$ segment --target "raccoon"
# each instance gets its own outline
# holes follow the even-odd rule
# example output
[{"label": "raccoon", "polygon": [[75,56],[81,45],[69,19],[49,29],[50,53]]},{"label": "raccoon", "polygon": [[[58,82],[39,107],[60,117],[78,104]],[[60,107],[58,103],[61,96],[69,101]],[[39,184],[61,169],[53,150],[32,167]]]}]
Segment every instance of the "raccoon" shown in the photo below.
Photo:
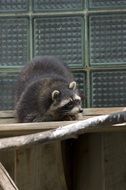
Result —
[{"label": "raccoon", "polygon": [[17,87],[16,100],[16,110],[18,122],[29,122],[50,121],[77,120],[79,115],[83,110],[81,106],[81,98],[78,91],[77,86],[72,74],[66,66],[58,59],[54,57],[48,56],[40,57],[42,56],[33,58],[31,63],[24,67],[20,74],[18,83]]}]

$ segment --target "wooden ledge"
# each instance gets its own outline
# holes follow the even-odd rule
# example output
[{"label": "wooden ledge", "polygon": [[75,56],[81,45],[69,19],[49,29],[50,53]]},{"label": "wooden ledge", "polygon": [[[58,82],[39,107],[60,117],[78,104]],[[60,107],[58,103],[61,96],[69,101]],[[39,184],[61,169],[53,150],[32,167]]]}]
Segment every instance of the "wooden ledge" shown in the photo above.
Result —
[{"label": "wooden ledge", "polygon": [[[17,123],[15,117],[14,117],[15,115],[14,111],[10,110],[11,111],[0,111],[0,137],[9,137],[13,136],[24,135],[46,131],[51,129],[55,129],[59,127],[65,126],[72,123],[74,123],[77,121],[71,121],[55,122],[51,122],[33,123]],[[100,115],[111,114],[111,113],[123,111],[124,107],[115,107],[113,108],[88,108],[84,109],[83,120],[85,120],[85,119]],[[116,131],[121,130],[125,130],[125,125],[118,127],[116,126],[115,132]],[[115,127],[111,129],[113,130]],[[111,131],[110,129],[109,127],[109,131]],[[106,127],[105,132],[107,129]],[[103,129],[102,130],[103,132]]]},{"label": "wooden ledge", "polygon": [[[113,107],[109,108],[84,108],[84,114],[82,115],[87,116],[94,116],[99,115],[108,114],[116,112],[123,111],[123,109],[126,107]],[[0,119],[15,118],[15,111],[11,110],[6,110],[8,111],[0,111]],[[16,123],[16,120],[15,121]]]}]

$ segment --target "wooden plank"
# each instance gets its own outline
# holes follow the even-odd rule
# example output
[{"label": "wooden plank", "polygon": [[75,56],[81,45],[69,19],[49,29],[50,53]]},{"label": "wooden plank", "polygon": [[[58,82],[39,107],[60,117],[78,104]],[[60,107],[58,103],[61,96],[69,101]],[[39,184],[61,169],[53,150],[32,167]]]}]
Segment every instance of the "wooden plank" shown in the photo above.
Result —
[{"label": "wooden plank", "polygon": [[[70,121],[54,122],[47,122],[31,123],[8,123],[8,122],[12,121],[9,119],[6,119],[1,125],[1,118],[0,120],[0,137],[4,137],[15,136],[29,134],[40,132],[52,129],[56,129],[58,127],[64,126],[69,124],[77,122],[78,121]],[[83,119],[87,119],[91,117],[92,116],[87,116],[83,117]],[[7,122],[6,124],[6,120],[7,120]],[[13,121],[13,118],[12,120]]]},{"label": "wooden plank", "polygon": [[17,123],[17,122],[15,118],[0,118],[0,124],[6,124]]},{"label": "wooden plank", "polygon": [[66,182],[65,179],[63,166],[61,149],[60,142],[56,142],[51,144],[33,146],[30,148],[24,149],[20,149],[16,151],[16,184],[18,184],[19,188],[23,190],[46,190],[53,190],[51,189],[60,190],[67,190]]},{"label": "wooden plank", "polygon": [[5,169],[1,163],[0,164],[0,190],[18,190],[18,189],[11,178],[8,173]]},{"label": "wooden plank", "polygon": [[0,111],[0,118],[11,118],[15,117],[15,111],[13,110],[7,110],[5,111]]},{"label": "wooden plank", "polygon": [[105,180],[105,190],[125,190],[126,188],[126,133],[108,133],[103,135],[104,161]]},{"label": "wooden plank", "polygon": [[[111,108],[84,108],[84,112],[83,115],[92,115],[90,116],[105,114],[110,114],[110,113],[122,111],[125,107],[113,107]],[[11,118],[15,117],[16,113],[15,115],[15,111],[11,110],[7,111],[0,111],[0,118]]]},{"label": "wooden plank", "polygon": [[122,133],[121,132],[117,133],[87,134],[80,136],[76,143],[73,158],[75,159],[74,164],[74,180],[73,178],[74,186],[74,190],[84,190],[82,189],[91,190],[120,190],[118,189],[125,190],[126,188],[126,179],[125,181],[126,173],[126,133]]},{"label": "wooden plank", "polygon": [[105,190],[104,187],[104,182],[105,184],[104,177],[103,156],[102,151],[102,135],[100,134],[86,134],[81,136],[80,136],[75,145],[74,156],[73,154],[74,160],[74,165],[73,163],[74,169],[74,173],[73,180],[74,184],[73,186],[73,190],[85,190],[83,189],[90,190]]},{"label": "wooden plank", "polygon": [[[18,123],[16,119],[17,118],[0,118],[0,127],[2,127],[2,124],[12,124]],[[90,116],[83,116],[80,120],[86,119],[92,117]],[[4,128],[6,125],[3,125]],[[11,127],[12,125],[9,126]],[[67,122],[67,121],[66,120],[66,122]],[[21,126],[22,128],[22,125]]]},{"label": "wooden plank", "polygon": [[4,166],[7,170],[12,179],[15,180],[15,150],[8,150],[4,151],[0,151],[0,161]]},{"label": "wooden plank", "polygon": [[56,129],[58,127],[66,125],[73,123],[75,123],[75,121],[70,121],[66,122],[50,122],[34,123],[22,123],[6,124],[0,124],[0,137],[13,136],[29,134],[33,133],[40,132],[52,129]]},{"label": "wooden plank", "polygon": [[16,137],[4,138],[0,139],[0,148],[1,150],[10,149],[17,149],[21,147],[28,146],[30,146],[34,144],[46,143],[50,143],[55,141],[68,139],[72,138],[76,138],[76,136],[86,133],[92,132],[115,131],[120,130],[120,128],[121,128],[126,131],[126,129],[125,125],[120,127],[114,126],[113,127],[114,124],[126,122],[126,112],[119,112],[109,115],[105,115],[99,116],[85,120],[76,122],[69,125],[63,126],[62,125],[55,130],[51,130],[43,132],[21,136],[20,137]]},{"label": "wooden plank", "polygon": [[[6,137],[13,136],[24,135],[34,133],[40,132],[52,129],[56,129],[56,128],[65,126],[67,125],[76,123],[78,121],[63,121],[61,122],[48,122],[30,123],[23,123],[5,124],[0,124],[0,137]],[[89,132],[95,132],[110,131],[114,130],[117,131],[125,131],[125,124],[123,125],[119,125],[121,126],[116,125],[116,127],[109,126],[107,127],[101,127],[103,128],[97,127],[92,127],[88,129],[86,129],[88,133]],[[87,117],[83,117],[83,120],[90,118],[94,118],[91,116],[85,116]]]},{"label": "wooden plank", "polygon": [[84,115],[93,116],[101,115],[106,114],[110,114],[115,112],[119,112],[124,110],[124,107],[114,107],[110,108],[88,108],[84,109]]}]

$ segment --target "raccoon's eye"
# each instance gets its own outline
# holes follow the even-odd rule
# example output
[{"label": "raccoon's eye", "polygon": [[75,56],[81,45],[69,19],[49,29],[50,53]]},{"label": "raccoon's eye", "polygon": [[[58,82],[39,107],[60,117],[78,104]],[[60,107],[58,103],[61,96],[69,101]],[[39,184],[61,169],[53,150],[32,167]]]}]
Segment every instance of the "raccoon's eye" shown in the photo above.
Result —
[{"label": "raccoon's eye", "polygon": [[75,100],[76,105],[77,104],[81,104],[81,100]]},{"label": "raccoon's eye", "polygon": [[71,108],[74,106],[74,103],[72,99],[67,105],[70,109]]}]

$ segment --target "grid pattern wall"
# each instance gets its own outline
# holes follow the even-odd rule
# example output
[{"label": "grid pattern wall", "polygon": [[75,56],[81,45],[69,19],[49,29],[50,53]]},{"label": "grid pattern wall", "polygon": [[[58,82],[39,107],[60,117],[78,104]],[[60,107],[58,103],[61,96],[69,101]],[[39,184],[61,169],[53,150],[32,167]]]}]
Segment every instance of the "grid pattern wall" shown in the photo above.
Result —
[{"label": "grid pattern wall", "polygon": [[71,17],[65,16],[67,17],[56,17],[38,18],[34,19],[34,52],[35,56],[38,55],[54,55],[62,59],[68,66],[81,67],[82,67],[83,59],[82,61],[83,50],[81,42],[82,42],[81,27],[83,23],[83,20],[81,16],[76,17],[72,16]]},{"label": "grid pattern wall", "polygon": [[48,0],[33,0],[33,10],[36,11],[40,11],[44,12],[49,11],[60,11],[75,10],[79,10],[83,9],[83,1],[79,0],[50,0],[52,1]]},{"label": "grid pattern wall", "polygon": [[24,64],[24,62],[27,62],[28,56],[28,34],[28,19],[26,18],[0,18],[0,60],[0,65],[3,66],[20,66]]},{"label": "grid pattern wall", "polygon": [[51,0],[53,1],[45,0],[1,0],[0,3],[0,94],[1,98],[0,105],[0,109],[14,109],[14,95],[16,82],[18,74],[22,67],[30,61],[35,55],[54,55],[63,60],[66,65],[68,65],[74,74],[77,81],[84,104],[85,107],[103,107],[126,106],[126,100],[125,96],[126,92],[126,1],[120,0]]},{"label": "grid pattern wall", "polygon": [[9,109],[13,109],[15,104],[15,97],[16,85],[17,77],[18,77],[16,73],[1,73],[0,76],[0,101],[1,99],[0,104],[0,110]]},{"label": "grid pattern wall", "polygon": [[29,0],[0,0],[0,12],[15,12],[24,11],[28,11],[29,7]]},{"label": "grid pattern wall", "polygon": [[107,107],[111,106],[111,107],[120,105],[120,106],[124,107],[122,106],[126,105],[126,97],[125,99],[126,91],[126,71],[95,71],[91,73],[92,89],[92,103],[93,107],[97,107],[95,106],[102,107]]},{"label": "grid pattern wall", "polygon": [[107,8],[115,8],[113,7],[118,8],[126,6],[126,1],[124,0],[89,0],[89,7],[92,8],[104,8],[102,9]]},{"label": "grid pattern wall", "polygon": [[108,14],[100,15],[90,16],[89,25],[90,23],[90,63],[95,65],[96,64],[105,64],[103,65],[109,64],[113,64],[118,63],[116,64],[121,64],[126,62],[126,14],[119,14],[115,13],[117,14]]}]

